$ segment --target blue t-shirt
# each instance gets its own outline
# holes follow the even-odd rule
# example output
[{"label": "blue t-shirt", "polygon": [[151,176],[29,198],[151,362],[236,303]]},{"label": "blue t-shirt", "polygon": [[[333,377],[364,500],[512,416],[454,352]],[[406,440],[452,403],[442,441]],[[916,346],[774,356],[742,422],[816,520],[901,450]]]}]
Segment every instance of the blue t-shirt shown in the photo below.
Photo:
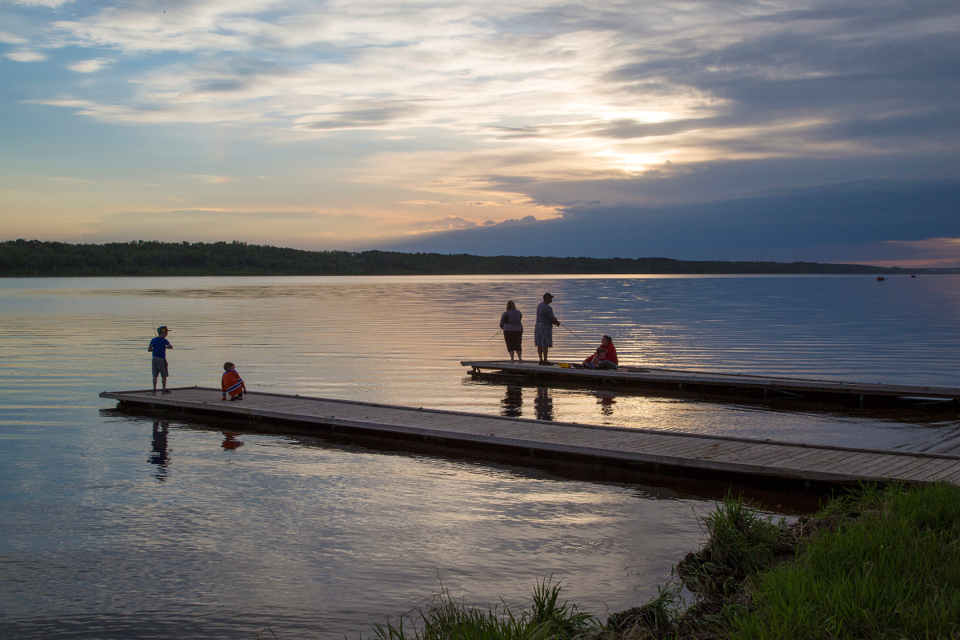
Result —
[{"label": "blue t-shirt", "polygon": [[151,339],[150,345],[153,349],[152,356],[158,358],[165,358],[165,351],[168,346],[172,346],[168,340],[159,336]]}]

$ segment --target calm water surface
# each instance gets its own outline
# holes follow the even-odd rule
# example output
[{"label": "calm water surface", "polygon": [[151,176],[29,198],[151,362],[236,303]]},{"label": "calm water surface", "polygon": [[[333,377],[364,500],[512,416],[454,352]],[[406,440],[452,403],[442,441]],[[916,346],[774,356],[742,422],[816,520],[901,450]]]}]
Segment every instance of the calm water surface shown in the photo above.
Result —
[{"label": "calm water surface", "polygon": [[383,617],[405,611],[442,582],[470,602],[524,604],[536,580],[552,575],[562,582],[565,596],[600,614],[642,603],[669,574],[670,566],[700,542],[696,517],[713,503],[688,491],[561,479],[544,471],[410,454],[379,452],[306,438],[224,433],[207,425],[122,416],[97,392],[150,386],[147,343],[160,323],[171,326],[171,386],[217,386],[223,360],[235,361],[250,389],[600,424],[832,444],[918,450],[950,450],[960,445],[960,420],[954,415],[894,419],[853,413],[779,412],[762,408],[583,391],[506,386],[471,381],[458,361],[505,356],[496,323],[507,299],[514,299],[525,316],[525,354],[533,359],[532,331],[535,306],[544,290],[555,294],[555,312],[574,334],[558,328],[551,360],[582,360],[604,332],[614,336],[623,363],[877,382],[960,386],[960,277],[873,278],[862,277],[518,277],[15,279],[0,281],[0,608],[5,636],[27,638],[248,638],[266,625],[286,638],[358,637]]}]

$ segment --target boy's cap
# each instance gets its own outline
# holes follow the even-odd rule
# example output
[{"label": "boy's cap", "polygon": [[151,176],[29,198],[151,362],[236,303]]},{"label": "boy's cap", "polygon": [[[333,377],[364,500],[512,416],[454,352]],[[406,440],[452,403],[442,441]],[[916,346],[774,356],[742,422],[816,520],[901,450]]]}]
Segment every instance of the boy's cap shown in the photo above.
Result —
[{"label": "boy's cap", "polygon": [[548,299],[553,299],[554,297],[553,295],[548,292],[543,295],[544,300],[545,299],[550,298]]},{"label": "boy's cap", "polygon": [[169,332],[169,330],[167,326],[159,326],[157,330],[158,335],[161,333],[165,332]]}]

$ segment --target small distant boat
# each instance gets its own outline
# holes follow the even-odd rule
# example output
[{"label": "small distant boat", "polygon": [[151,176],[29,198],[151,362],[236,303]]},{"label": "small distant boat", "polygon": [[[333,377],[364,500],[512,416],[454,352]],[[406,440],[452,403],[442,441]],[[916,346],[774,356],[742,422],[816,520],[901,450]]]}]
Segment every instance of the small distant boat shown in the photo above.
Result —
[{"label": "small distant boat", "polygon": [[880,276],[875,279],[878,281],[884,281],[886,277]]},{"label": "small distant boat", "polygon": [[913,274],[909,277],[914,278],[916,278],[916,276],[917,275]]}]

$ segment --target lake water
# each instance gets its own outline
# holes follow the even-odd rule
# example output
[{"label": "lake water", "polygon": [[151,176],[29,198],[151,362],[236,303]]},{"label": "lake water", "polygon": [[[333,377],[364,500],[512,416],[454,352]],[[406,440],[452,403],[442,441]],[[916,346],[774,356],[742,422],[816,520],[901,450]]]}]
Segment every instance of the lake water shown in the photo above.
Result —
[{"label": "lake water", "polygon": [[536,581],[553,575],[566,597],[601,615],[645,602],[682,556],[700,544],[697,516],[712,508],[710,499],[686,488],[595,482],[558,477],[544,470],[402,452],[382,452],[310,438],[228,433],[209,425],[121,415],[98,392],[150,386],[147,344],[158,324],[171,326],[171,386],[217,386],[223,360],[235,361],[249,389],[598,424],[877,448],[944,451],[960,447],[960,418],[940,413],[907,419],[863,414],[773,411],[762,407],[560,389],[507,386],[470,380],[459,360],[504,358],[497,322],[508,298],[525,314],[525,356],[535,358],[531,337],[536,304],[545,290],[555,294],[554,309],[569,330],[557,328],[551,360],[582,360],[605,333],[613,335],[622,363],[873,382],[960,386],[960,276],[895,277],[880,283],[869,277],[397,277],[10,279],[0,281],[0,609],[5,638],[247,638],[268,625],[282,638],[368,638],[373,623],[408,610],[442,583],[470,603],[526,603]]}]

